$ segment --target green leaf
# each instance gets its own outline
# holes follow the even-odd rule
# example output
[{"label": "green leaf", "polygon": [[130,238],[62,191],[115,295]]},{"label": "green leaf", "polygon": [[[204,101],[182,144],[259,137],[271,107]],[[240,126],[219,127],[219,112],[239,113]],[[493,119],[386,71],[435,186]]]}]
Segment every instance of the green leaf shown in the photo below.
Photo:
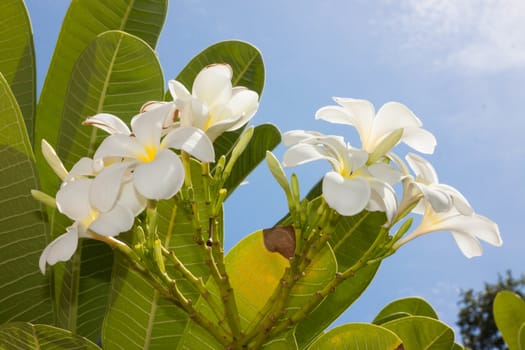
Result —
[{"label": "green leaf", "polygon": [[392,317],[396,318],[402,314],[405,316],[425,316],[437,319],[439,318],[430,304],[420,297],[408,297],[393,301],[383,308],[377,315],[372,322],[379,325],[393,319]]},{"label": "green leaf", "polygon": [[[309,317],[298,324],[295,335],[300,349],[304,348],[319,334],[327,327],[358,298],[370,283],[379,267],[379,263],[373,263],[357,272],[354,276],[341,283],[334,292],[328,295],[325,299],[312,313]],[[352,217],[343,217],[338,223],[330,241],[331,246],[336,257],[339,271],[343,271],[353,265],[361,258],[374,242],[385,219],[384,213],[378,212],[365,212]]]},{"label": "green leaf", "polygon": [[34,112],[36,101],[36,69],[32,30],[30,20],[23,0],[6,0],[1,2],[0,7],[0,71],[4,76],[10,87],[20,107],[25,123],[30,142],[33,143],[34,123]]},{"label": "green leaf", "polygon": [[[179,341],[186,328],[188,316],[162,297],[146,280],[135,271],[130,268],[125,258],[116,254],[111,289],[110,306],[103,327],[103,341],[104,349],[153,349],[176,348]],[[201,244],[197,244],[193,226],[191,210],[178,200],[167,200],[158,202],[158,230],[160,238],[164,245],[175,252],[177,256],[193,274],[206,280],[209,274],[207,266],[203,263],[206,258],[206,248]],[[207,231],[209,209],[205,204],[203,189],[200,163],[192,161],[191,171],[195,198],[198,204],[202,227]],[[186,297],[197,302],[198,292],[175,272],[170,264],[166,262],[168,272],[177,280],[178,286]]]},{"label": "green leaf", "polygon": [[434,350],[451,349],[454,345],[454,332],[449,326],[436,319],[424,316],[410,316],[384,323],[381,326],[390,330],[399,336],[403,342],[404,349],[409,350],[436,349]]},{"label": "green leaf", "polygon": [[[71,111],[64,112],[66,96],[76,62],[86,47],[100,34],[110,30],[119,30],[127,32],[145,40],[148,45],[154,47],[165,19],[167,7],[167,0],[118,0],[114,1],[98,0],[78,0],[72,2],[65,16],[47,76],[42,89],[38,105],[35,131],[37,163],[40,175],[47,174],[42,181],[42,187],[45,192],[56,189],[56,182],[48,180],[51,176],[40,154],[40,139],[45,138],[51,145],[56,146],[60,128],[61,117]],[[135,74],[141,73],[133,70],[139,67],[126,66],[129,70],[120,71],[120,75]],[[138,104],[141,96],[132,97],[129,91],[126,95]],[[129,90],[125,83],[122,87],[124,92]],[[127,58],[140,61],[140,56]],[[79,99],[85,99],[85,95],[79,94]],[[92,66],[101,64],[93,61]],[[89,82],[95,82],[94,76]],[[100,77],[102,83],[105,77]]]},{"label": "green leaf", "polygon": [[[264,245],[262,231],[257,231],[241,240],[226,256],[227,270],[236,298],[243,325],[248,325],[262,308],[280,282],[285,268],[289,266],[289,261],[277,253],[270,253]],[[329,281],[333,279],[337,270],[337,265],[331,248],[327,245],[314,259],[291,289],[281,319],[286,318],[299,309],[308,299],[315,297],[315,293],[326,285]]]},{"label": "green leaf", "polygon": [[281,141],[281,135],[279,130],[274,125],[268,124],[265,124],[255,127],[253,136],[244,152],[241,155],[235,164],[230,175],[225,183],[224,188],[227,189],[229,196],[242,182],[266,157],[266,151],[274,149]]},{"label": "green leaf", "polygon": [[0,127],[0,211],[0,266],[0,323],[10,321],[24,321],[52,323],[52,304],[48,278],[42,275],[38,267],[39,256],[45,246],[47,226],[43,219],[43,207],[31,197],[30,190],[39,188],[35,169],[34,158],[26,131],[22,115],[15,98],[3,76],[0,73],[0,112],[2,116],[2,127]]},{"label": "green leaf", "polygon": [[38,324],[34,325],[29,323],[14,322],[5,324],[0,326],[0,349],[35,350],[33,349],[46,350],[98,350],[102,349],[88,340],[82,337],[65,330],[47,325]]},{"label": "green leaf", "polygon": [[519,334],[520,329],[525,322],[525,301],[518,295],[510,291],[501,291],[496,296],[494,300],[493,309],[494,318],[495,322],[510,350],[519,349],[520,347],[520,338],[524,336]]},{"label": "green leaf", "polygon": [[[68,169],[83,156],[91,156],[99,142],[107,134],[96,128],[82,125],[82,121],[88,116],[102,112],[115,114],[126,122],[139,111],[140,107],[145,101],[161,99],[163,94],[163,80],[162,71],[155,53],[144,41],[132,35],[119,31],[110,31],[101,34],[83,51],[75,65],[64,101],[64,112],[60,121],[60,131],[57,141],[57,152]],[[106,310],[112,264],[112,251],[103,243],[83,240],[72,260],[55,268],[55,285],[58,305],[57,320],[58,325],[94,340],[99,338],[103,318]],[[56,214],[52,216],[53,237],[65,231],[65,227],[70,224],[70,220]],[[58,183],[53,173],[52,180]]]},{"label": "green leaf", "polygon": [[518,342],[519,346],[518,349],[521,350],[525,350],[525,323],[523,323],[520,327],[518,334]]},{"label": "green leaf", "polygon": [[308,349],[313,350],[319,349],[320,350],[330,349],[337,350],[366,350],[370,349],[393,350],[400,350],[404,348],[399,337],[391,331],[382,327],[376,325],[361,323],[352,323],[337,327],[316,339]]}]

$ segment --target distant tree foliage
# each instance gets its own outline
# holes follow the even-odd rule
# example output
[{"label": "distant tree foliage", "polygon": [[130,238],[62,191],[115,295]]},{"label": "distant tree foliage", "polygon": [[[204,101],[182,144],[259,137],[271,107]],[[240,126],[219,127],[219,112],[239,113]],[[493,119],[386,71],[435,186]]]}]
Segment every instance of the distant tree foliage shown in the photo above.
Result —
[{"label": "distant tree foliage", "polygon": [[508,269],[504,277],[498,274],[498,280],[495,284],[485,283],[483,291],[475,292],[472,288],[460,293],[461,300],[457,303],[460,307],[457,325],[459,326],[464,346],[473,350],[481,350],[508,349],[503,340],[499,331],[496,326],[493,316],[493,302],[497,293],[502,290],[510,290],[524,297],[525,293],[525,274],[522,274],[520,278],[514,278]]}]

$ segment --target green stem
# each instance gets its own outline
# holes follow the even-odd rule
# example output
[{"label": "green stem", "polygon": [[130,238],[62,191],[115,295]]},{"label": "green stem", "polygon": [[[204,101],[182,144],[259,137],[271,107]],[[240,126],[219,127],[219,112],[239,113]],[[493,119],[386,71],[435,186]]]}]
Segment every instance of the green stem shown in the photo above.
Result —
[{"label": "green stem", "polygon": [[170,251],[164,248],[163,249],[163,253],[166,258],[171,262],[173,267],[195,288],[199,291],[200,295],[208,304],[213,311],[218,320],[220,324],[224,323],[222,319],[222,315],[219,313],[220,307],[213,299],[211,294],[203,282],[202,278],[197,278],[178,258],[173,251]]},{"label": "green stem", "polygon": [[240,339],[241,335],[240,319],[234,294],[229,279],[224,262],[224,258],[221,235],[222,237],[222,223],[216,218],[211,217],[209,220],[209,230],[211,235],[212,241],[211,247],[207,247],[208,252],[209,264],[211,274],[218,286],[224,309],[226,319],[232,332],[234,343]]}]

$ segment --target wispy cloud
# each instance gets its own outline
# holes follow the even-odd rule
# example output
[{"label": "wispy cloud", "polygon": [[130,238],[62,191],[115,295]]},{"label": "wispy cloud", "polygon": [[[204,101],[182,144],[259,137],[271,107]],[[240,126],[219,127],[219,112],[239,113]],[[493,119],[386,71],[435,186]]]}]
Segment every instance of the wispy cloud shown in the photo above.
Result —
[{"label": "wispy cloud", "polygon": [[525,62],[525,4],[524,0],[403,0],[399,2],[390,0],[384,0],[391,5],[397,4],[397,12],[392,13],[390,24],[400,30],[408,46],[414,49],[437,52],[442,59],[434,61],[440,65],[453,65],[459,68],[477,71],[497,72],[505,70],[525,68]]}]

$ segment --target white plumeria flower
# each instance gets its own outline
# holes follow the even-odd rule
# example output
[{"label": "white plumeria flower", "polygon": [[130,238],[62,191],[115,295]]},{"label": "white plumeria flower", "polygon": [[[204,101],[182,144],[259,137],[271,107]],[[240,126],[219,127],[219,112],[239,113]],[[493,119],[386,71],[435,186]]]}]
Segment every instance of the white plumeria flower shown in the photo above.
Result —
[{"label": "white plumeria flower", "polygon": [[[178,116],[181,126],[192,126],[205,131],[209,138],[213,141],[224,132],[237,130],[247,123],[254,115],[258,108],[258,93],[243,87],[232,87],[232,68],[226,64],[216,64],[206,67],[200,71],[194,80],[191,94],[183,84],[175,80],[169,80],[169,89],[179,112]],[[156,104],[145,108],[157,108]]]},{"label": "white plumeria flower", "polygon": [[342,215],[349,216],[357,214],[364,209],[385,211],[389,221],[394,217],[397,207],[396,198],[392,185],[399,180],[399,172],[387,164],[383,163],[378,163],[366,166],[368,155],[365,151],[353,148],[345,143],[343,137],[322,135],[321,133],[298,130],[283,134],[284,143],[291,146],[283,156],[283,165],[289,167],[295,166],[315,160],[324,159],[329,161],[333,169],[324,176],[322,186],[323,195],[328,205]]},{"label": "white plumeria flower", "polygon": [[168,103],[135,116],[131,121],[131,130],[117,117],[109,114],[99,115],[89,118],[85,123],[98,127],[113,134],[105,138],[94,154],[95,170],[100,171],[93,184],[95,194],[92,198],[95,204],[106,208],[114,203],[122,183],[130,178],[136,189],[145,198],[153,200],[166,199],[170,198],[180,190],[184,181],[184,168],[180,159],[170,148],[181,149],[203,162],[214,162],[215,156],[212,143],[203,131],[194,127],[181,127],[170,130],[163,138],[163,127],[166,117],[173,108]]},{"label": "white plumeria flower", "polygon": [[[425,199],[432,207],[434,211],[439,212],[447,211],[453,206],[464,215],[472,215],[473,211],[465,197],[456,189],[451,186],[444,184],[440,184],[438,178],[437,174],[433,166],[425,159],[415,154],[408,153],[405,158],[416,176],[415,180],[411,181],[410,185],[415,187],[417,191],[421,193]],[[421,213],[420,209],[416,208],[415,210]]]},{"label": "white plumeria flower", "polygon": [[482,255],[482,248],[479,239],[495,246],[502,246],[502,241],[498,226],[494,222],[483,216],[473,213],[470,215],[465,215],[459,211],[455,207],[451,207],[448,211],[438,212],[434,211],[431,205],[427,205],[424,215],[420,224],[413,232],[394,244],[393,248],[396,249],[409,241],[427,233],[439,231],[450,231],[455,241],[463,254],[469,258]]},{"label": "white plumeria flower", "polygon": [[369,101],[365,100],[346,98],[333,98],[340,106],[327,106],[317,110],[316,119],[321,119],[333,123],[351,125],[355,127],[359,133],[363,149],[372,155],[374,161],[380,158],[399,142],[403,142],[412,148],[420,152],[429,154],[433,153],[436,143],[435,137],[428,131],[421,128],[422,122],[403,104],[396,102],[389,102],[383,105],[375,115],[375,108]]},{"label": "white plumeria flower", "polygon": [[145,206],[144,199],[137,195],[131,183],[124,185],[118,198],[112,207],[104,212],[93,206],[91,200],[93,179],[84,177],[80,174],[87,170],[88,158],[83,158],[78,166],[73,168],[70,174],[72,180],[63,183],[56,196],[57,209],[75,222],[66,228],[66,232],[55,239],[45,248],[40,257],[39,264],[40,270],[44,275],[46,263],[53,266],[56,262],[69,260],[76,250],[79,238],[95,238],[91,232],[104,236],[115,236],[122,232],[130,230],[134,222],[134,218]]}]

